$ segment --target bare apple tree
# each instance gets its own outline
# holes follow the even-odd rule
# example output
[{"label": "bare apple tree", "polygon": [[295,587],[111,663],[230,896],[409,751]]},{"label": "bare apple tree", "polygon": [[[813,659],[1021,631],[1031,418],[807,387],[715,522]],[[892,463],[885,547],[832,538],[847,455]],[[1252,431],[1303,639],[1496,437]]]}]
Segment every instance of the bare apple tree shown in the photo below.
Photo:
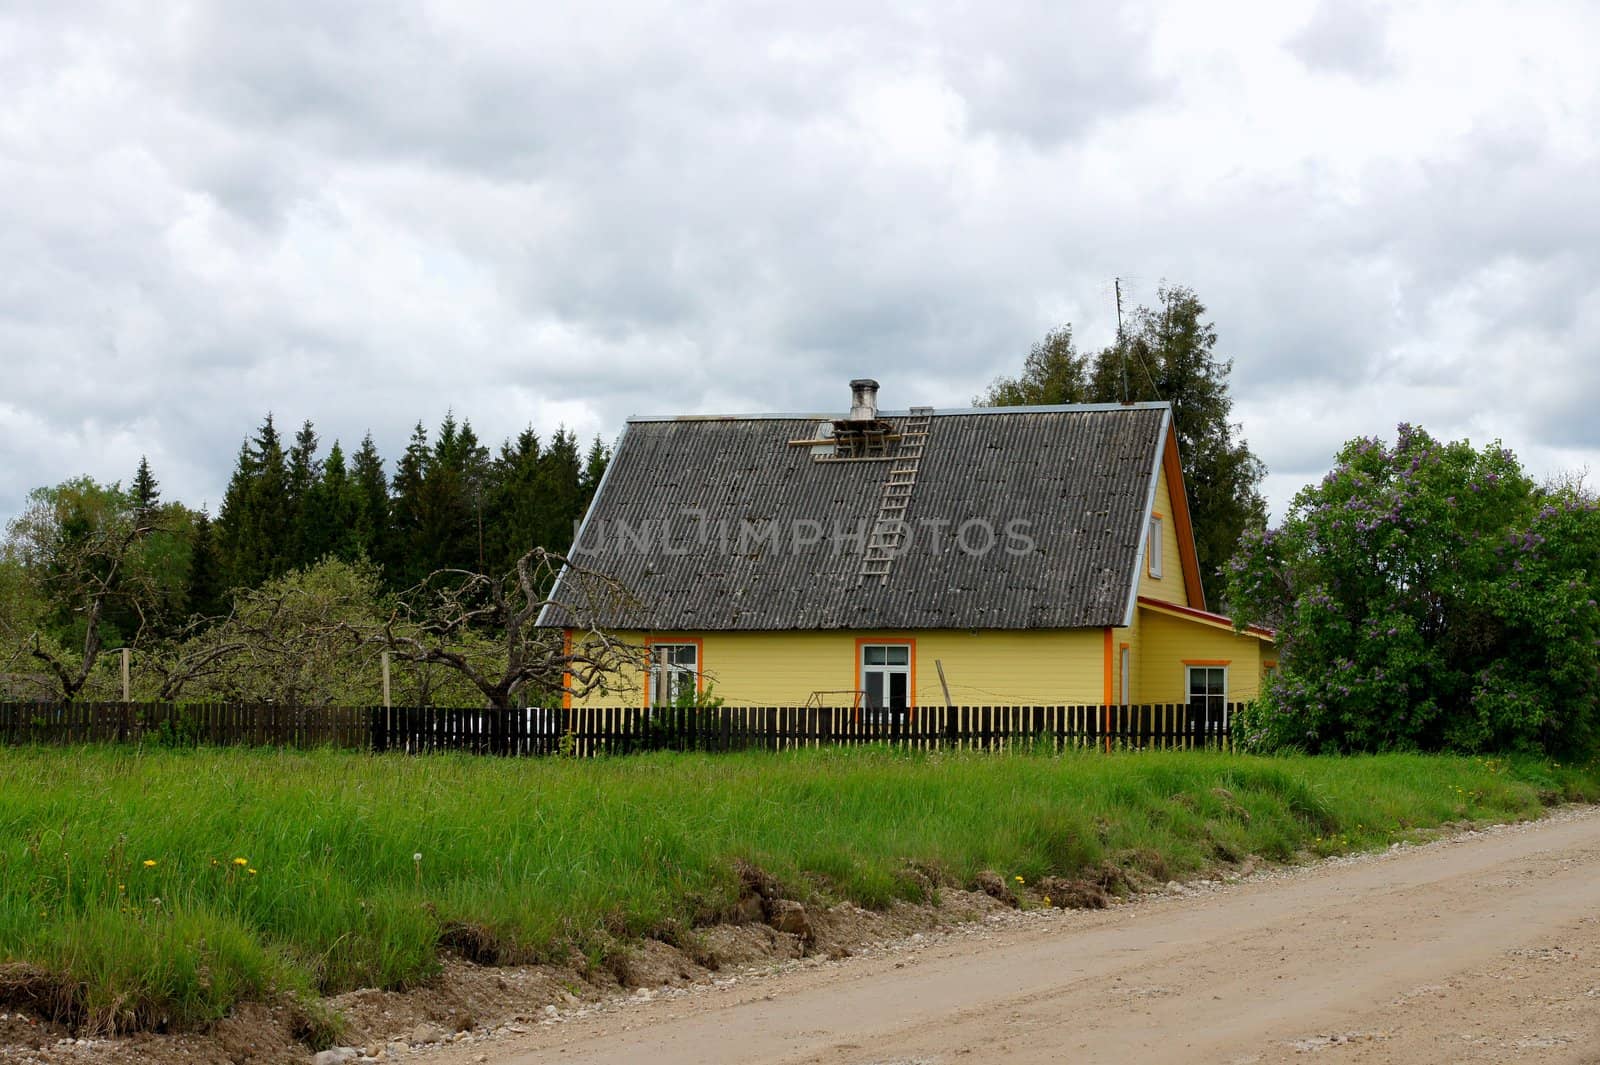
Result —
[{"label": "bare apple tree", "polygon": [[[577,698],[631,686],[645,650],[610,633],[599,621],[629,599],[626,589],[616,580],[583,568],[554,552],[536,547],[519,558],[512,572],[496,577],[461,569],[440,569],[398,597],[396,607],[375,638],[398,661],[420,666],[439,665],[458,672],[495,708],[511,709],[530,693],[542,698],[567,693]],[[540,623],[546,615],[561,618],[560,628]],[[560,600],[552,595],[559,576]]]},{"label": "bare apple tree", "polygon": [[52,638],[39,623],[26,638],[25,651],[51,679],[54,692],[68,702],[80,697],[91,678],[110,632],[120,633],[124,646],[138,646],[146,637],[158,593],[139,547],[161,527],[159,511],[135,505],[125,493],[82,479],[34,493],[26,510],[9,525],[5,551],[34,585],[33,592],[55,617],[54,628],[82,635],[67,642]]}]

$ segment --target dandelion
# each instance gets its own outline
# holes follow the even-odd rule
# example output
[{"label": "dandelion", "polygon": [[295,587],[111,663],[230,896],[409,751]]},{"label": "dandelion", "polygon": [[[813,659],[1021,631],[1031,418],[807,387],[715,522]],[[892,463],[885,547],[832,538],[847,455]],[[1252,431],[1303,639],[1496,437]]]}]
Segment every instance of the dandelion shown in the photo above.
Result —
[{"label": "dandelion", "polygon": [[152,868],[157,865],[157,861],[153,859],[145,859],[142,863],[145,868]]},{"label": "dandelion", "polygon": [[254,868],[248,868],[248,874],[252,876],[257,875],[257,870]]},{"label": "dandelion", "polygon": [[1050,907],[1052,905],[1052,901],[1050,896],[1046,895],[1043,899],[1043,902],[1046,907]]},{"label": "dandelion", "polygon": [[1020,875],[1013,877],[1017,883],[1021,884],[1025,883],[1024,877]]},{"label": "dandelion", "polygon": [[236,857],[233,861],[234,866],[248,866],[248,860],[243,857]]}]

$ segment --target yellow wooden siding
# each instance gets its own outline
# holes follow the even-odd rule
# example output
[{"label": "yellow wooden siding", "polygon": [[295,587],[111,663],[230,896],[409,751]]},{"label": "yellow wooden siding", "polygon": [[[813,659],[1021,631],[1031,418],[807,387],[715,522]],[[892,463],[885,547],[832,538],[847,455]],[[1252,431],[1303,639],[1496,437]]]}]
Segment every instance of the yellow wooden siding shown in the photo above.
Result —
[{"label": "yellow wooden siding", "polygon": [[1264,655],[1263,648],[1272,646],[1254,636],[1234,633],[1230,630],[1198,620],[1177,617],[1140,607],[1141,658],[1138,701],[1152,703],[1183,702],[1187,700],[1186,662],[1227,662],[1228,700],[1241,703],[1255,699],[1259,693],[1260,667]]},{"label": "yellow wooden siding", "polygon": [[1154,578],[1149,573],[1148,528],[1145,535],[1146,551],[1140,562],[1140,574],[1138,594],[1185,606],[1190,605],[1183,577],[1176,524],[1164,468],[1158,475],[1153,510],[1161,516],[1162,560],[1162,578]]},{"label": "yellow wooden siding", "polygon": [[[858,641],[912,644],[914,704],[939,706],[944,700],[935,663],[943,663],[952,701],[958,705],[1029,705],[1100,704],[1105,694],[1105,629],[1082,630],[861,632],[717,632],[650,635],[656,643],[680,638],[701,641],[703,682],[729,706],[786,705],[850,705],[859,686]],[[1187,700],[1185,662],[1227,662],[1229,700],[1246,702],[1258,696],[1263,661],[1276,659],[1276,648],[1269,642],[1196,619],[1182,618],[1141,606],[1132,626],[1111,630],[1112,703],[1121,702],[1120,649],[1125,642],[1130,649],[1129,703],[1179,703]],[[640,676],[623,679],[633,687],[579,701],[579,705],[638,706],[645,701]],[[619,634],[629,642],[644,643],[643,634]]]},{"label": "yellow wooden siding", "polygon": [[[914,697],[915,705],[943,705],[944,699],[935,662],[942,662],[955,705],[1027,705],[1100,704],[1104,695],[1105,639],[1102,629],[1079,630],[862,632],[709,632],[676,634],[703,641],[701,668],[706,685],[729,706],[806,705],[817,692],[821,705],[850,705],[859,686],[858,642],[913,643]],[[624,679],[633,689],[576,701],[574,705],[641,706],[645,698],[639,676]],[[672,642],[672,634],[651,634],[654,642]],[[628,642],[643,643],[643,635],[621,634]]]}]

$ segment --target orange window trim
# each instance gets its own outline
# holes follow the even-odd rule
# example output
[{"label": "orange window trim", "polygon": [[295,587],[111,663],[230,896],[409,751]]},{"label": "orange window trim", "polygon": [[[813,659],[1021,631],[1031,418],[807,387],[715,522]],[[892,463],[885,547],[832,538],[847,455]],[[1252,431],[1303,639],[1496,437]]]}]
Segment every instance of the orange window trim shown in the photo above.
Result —
[{"label": "orange window trim", "polygon": [[1164,519],[1165,515],[1159,511],[1151,510],[1151,517],[1160,520]]},{"label": "orange window trim", "polygon": [[1175,431],[1169,423],[1168,437],[1163,454],[1163,469],[1167,479],[1169,499],[1173,512],[1181,566],[1186,592],[1191,605],[1204,609],[1206,604],[1200,578],[1194,538]]},{"label": "orange window trim", "polygon": [[909,648],[908,691],[908,719],[914,721],[917,704],[917,643],[916,638],[858,637],[855,641],[853,672],[850,689],[859,692],[862,688],[863,648],[868,645],[882,645],[905,646]]},{"label": "orange window trim", "polygon": [[1219,659],[1203,659],[1187,660],[1182,660],[1183,666],[1202,667],[1225,667],[1231,665],[1231,660]]},{"label": "orange window trim", "polygon": [[645,675],[642,696],[642,708],[650,709],[650,672],[653,668],[653,647],[659,644],[675,645],[692,644],[696,649],[696,669],[695,674],[697,695],[703,694],[704,676],[704,661],[703,638],[691,636],[647,636],[644,641],[646,650]]},{"label": "orange window trim", "polygon": [[[571,690],[572,678],[570,669],[564,669],[562,681],[563,686],[562,705],[564,709],[570,709],[572,705],[572,694]],[[563,656],[570,658],[572,647],[572,629],[563,629]]]},{"label": "orange window trim", "polygon": [[1263,660],[1262,665],[1263,670],[1274,670],[1278,668],[1278,661],[1274,659],[1272,660]]}]

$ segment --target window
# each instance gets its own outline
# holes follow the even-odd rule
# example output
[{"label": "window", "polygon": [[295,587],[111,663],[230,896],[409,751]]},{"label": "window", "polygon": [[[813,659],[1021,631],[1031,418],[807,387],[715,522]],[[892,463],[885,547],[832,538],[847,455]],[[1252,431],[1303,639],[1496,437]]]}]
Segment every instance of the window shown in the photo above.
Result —
[{"label": "window", "polygon": [[1120,682],[1119,693],[1121,706],[1126,707],[1130,705],[1131,668],[1131,657],[1129,644],[1122,644],[1120,648]]},{"label": "window", "polygon": [[651,706],[669,706],[691,703],[697,694],[699,669],[698,645],[693,643],[655,643],[650,648],[651,659],[649,683],[649,702]]},{"label": "window", "polygon": [[861,688],[864,693],[864,705],[866,709],[904,712],[909,708],[910,690],[910,646],[905,644],[866,644],[861,647]]},{"label": "window", "polygon": [[1187,666],[1187,687],[1191,711],[1204,712],[1203,720],[1208,723],[1225,724],[1227,696],[1227,670],[1225,666]]},{"label": "window", "polygon": [[1163,575],[1163,539],[1162,535],[1163,519],[1161,515],[1153,515],[1150,521],[1147,549],[1148,571],[1151,578],[1160,579]]}]

